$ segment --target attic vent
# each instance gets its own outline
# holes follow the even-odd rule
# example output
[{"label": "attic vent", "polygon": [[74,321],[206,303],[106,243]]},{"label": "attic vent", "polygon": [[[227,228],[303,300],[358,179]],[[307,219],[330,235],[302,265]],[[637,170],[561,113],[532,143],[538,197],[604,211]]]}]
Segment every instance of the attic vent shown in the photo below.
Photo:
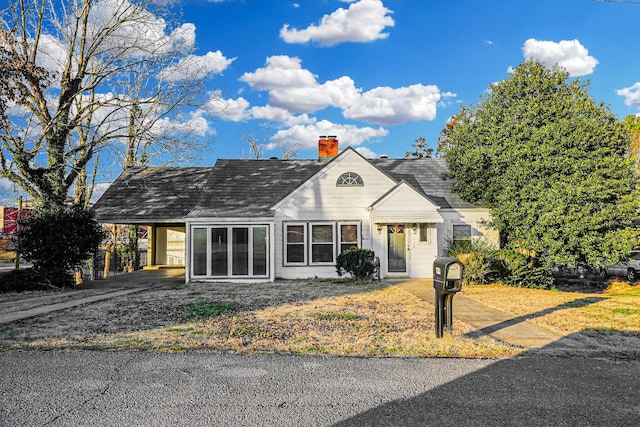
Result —
[{"label": "attic vent", "polygon": [[339,187],[352,186],[364,186],[363,181],[361,177],[357,174],[352,172],[346,172],[339,177],[335,185]]}]

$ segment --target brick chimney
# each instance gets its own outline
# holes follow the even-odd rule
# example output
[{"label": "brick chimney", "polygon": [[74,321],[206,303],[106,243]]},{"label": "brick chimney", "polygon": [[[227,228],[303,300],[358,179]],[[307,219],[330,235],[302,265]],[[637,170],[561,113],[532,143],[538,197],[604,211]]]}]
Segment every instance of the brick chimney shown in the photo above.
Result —
[{"label": "brick chimney", "polygon": [[327,161],[337,156],[339,152],[339,148],[338,141],[336,136],[320,136],[318,144],[318,155],[320,160]]}]

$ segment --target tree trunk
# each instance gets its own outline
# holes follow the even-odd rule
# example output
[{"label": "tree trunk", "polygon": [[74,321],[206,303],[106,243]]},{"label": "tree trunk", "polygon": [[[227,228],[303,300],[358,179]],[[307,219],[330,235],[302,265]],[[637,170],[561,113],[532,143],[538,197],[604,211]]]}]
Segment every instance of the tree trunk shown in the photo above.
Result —
[{"label": "tree trunk", "polygon": [[113,252],[115,248],[117,231],[116,224],[113,224],[111,234],[111,240],[106,246],[105,259],[105,263],[103,275],[105,279],[109,277],[109,273],[111,258]]}]

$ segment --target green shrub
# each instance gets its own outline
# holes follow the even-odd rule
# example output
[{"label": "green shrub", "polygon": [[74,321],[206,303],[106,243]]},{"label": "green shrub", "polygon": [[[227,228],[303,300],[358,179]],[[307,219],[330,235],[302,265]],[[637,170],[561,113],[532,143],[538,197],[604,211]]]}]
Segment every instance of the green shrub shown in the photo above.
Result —
[{"label": "green shrub", "polygon": [[50,207],[39,209],[19,221],[20,227],[20,244],[19,251],[25,259],[31,261],[33,265],[33,271],[46,279],[51,286],[60,287],[73,286],[73,271],[77,268],[96,251],[104,236],[101,226],[94,220],[93,213],[78,207]]},{"label": "green shrub", "polygon": [[495,249],[488,241],[481,239],[471,239],[450,243],[448,252],[449,256],[457,258],[463,266],[463,283],[467,284],[472,283],[478,284],[501,283],[514,287],[535,288],[548,288],[552,283],[552,277],[548,268],[541,264],[539,258],[524,254],[514,249]]},{"label": "green shrub", "polygon": [[470,239],[453,242],[449,242],[448,255],[459,260],[463,267],[463,284],[473,283],[480,284],[485,284],[494,282],[496,277],[495,272],[492,267],[492,262],[494,258],[495,249],[491,243],[484,239]]},{"label": "green shrub", "polygon": [[49,289],[49,282],[45,276],[36,272],[30,268],[27,269],[13,270],[0,274],[0,293],[33,291],[40,290],[45,290]]},{"label": "green shrub", "polygon": [[351,248],[339,254],[337,258],[336,269],[338,275],[342,276],[345,272],[350,274],[352,278],[359,280],[373,277],[376,267],[374,262],[375,258],[374,252],[368,249],[358,248]]},{"label": "green shrub", "polygon": [[494,263],[494,267],[497,273],[497,277],[500,282],[514,287],[533,288],[548,288],[552,283],[552,278],[549,270],[541,264],[538,258],[525,254],[513,249],[502,249],[496,252]]}]

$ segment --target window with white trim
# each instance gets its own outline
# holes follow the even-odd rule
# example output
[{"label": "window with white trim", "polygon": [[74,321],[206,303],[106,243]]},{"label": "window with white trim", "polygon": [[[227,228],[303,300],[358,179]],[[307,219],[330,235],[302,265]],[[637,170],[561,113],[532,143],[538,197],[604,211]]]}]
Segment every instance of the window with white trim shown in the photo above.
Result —
[{"label": "window with white trim", "polygon": [[309,222],[303,223],[293,222],[284,224],[284,257],[283,262],[285,266],[308,265],[334,265],[338,254],[347,249],[360,246],[361,224],[357,221],[343,222]]},{"label": "window with white trim", "polygon": [[359,247],[359,235],[360,237],[359,223],[339,223],[339,230],[338,234],[339,242],[339,254],[351,248]]},{"label": "window with white trim", "polygon": [[191,270],[193,277],[209,277],[213,278],[236,277],[258,277],[263,278],[268,276],[268,253],[269,229],[267,225],[213,225],[192,227],[191,252],[192,265]]},{"label": "window with white trim", "polygon": [[306,264],[306,224],[285,224],[285,264]]},{"label": "window with white trim", "polygon": [[454,244],[461,241],[467,241],[471,240],[471,225],[467,224],[453,224],[452,227],[453,242]]},{"label": "window with white trim", "polygon": [[421,223],[422,224],[419,224],[420,235],[420,239],[419,237],[420,242],[429,243],[430,241],[430,231],[431,229],[430,224],[426,223]]},{"label": "window with white trim", "polygon": [[334,223],[326,224],[327,223],[318,224],[310,223],[311,244],[311,264],[330,264],[334,263],[335,246],[334,245]]}]

